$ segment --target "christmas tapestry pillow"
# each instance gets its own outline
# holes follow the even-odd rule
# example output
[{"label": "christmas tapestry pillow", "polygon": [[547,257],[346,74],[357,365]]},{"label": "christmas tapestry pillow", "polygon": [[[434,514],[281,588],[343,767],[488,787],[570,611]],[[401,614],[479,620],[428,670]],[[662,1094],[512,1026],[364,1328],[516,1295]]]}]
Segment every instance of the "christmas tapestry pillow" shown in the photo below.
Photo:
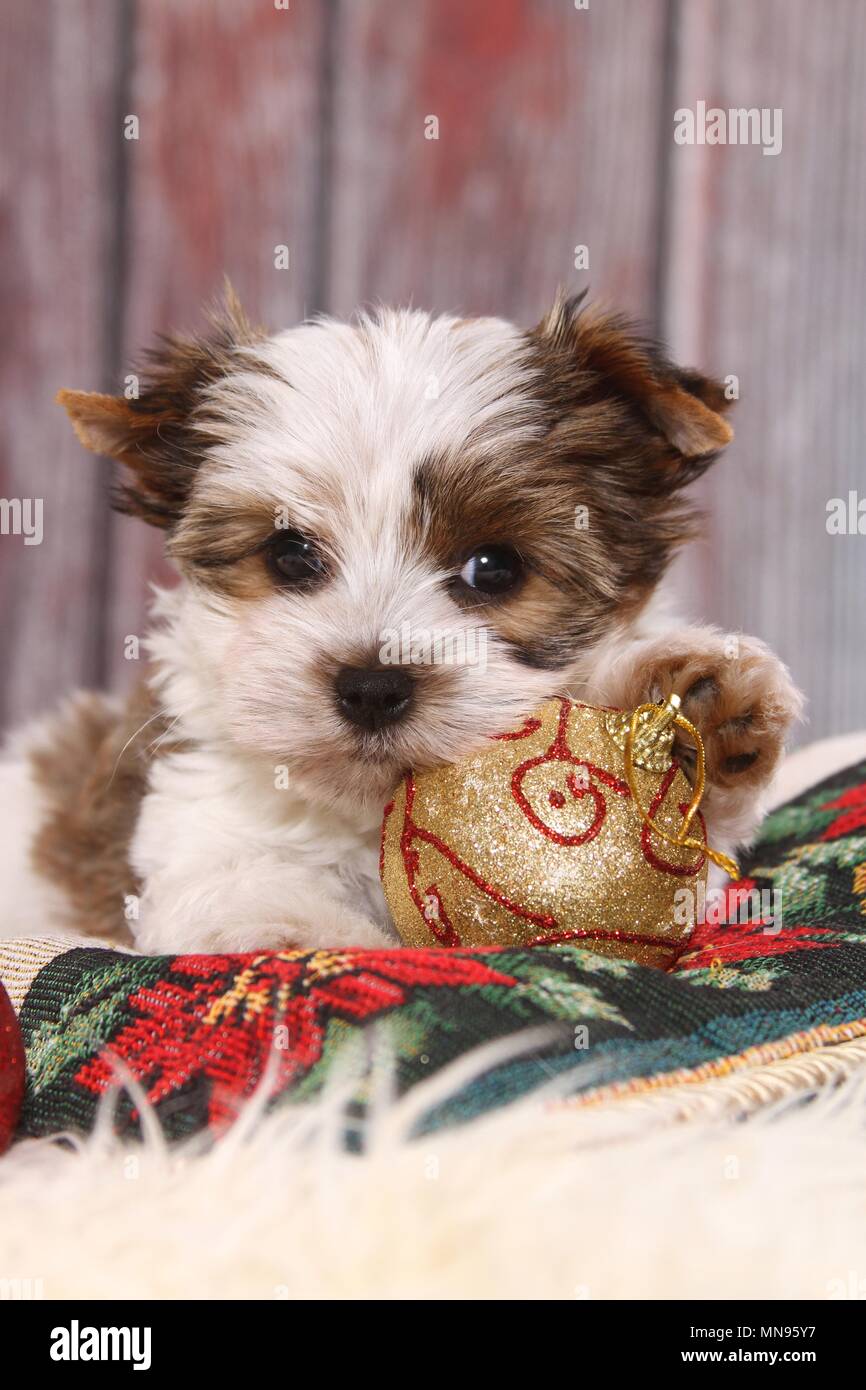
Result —
[{"label": "christmas tapestry pillow", "polygon": [[422,1125],[428,1130],[465,1120],[542,1087],[558,1086],[578,1099],[592,1100],[724,1075],[755,1064],[826,1049],[866,1035],[866,762],[830,778],[770,815],[737,883],[703,901],[703,919],[669,970],[595,954],[573,942],[518,947],[296,952],[149,958],[61,940],[0,941],[0,975],[15,1006],[26,1055],[26,1085],[16,1129],[19,1136],[91,1129],[100,1104],[110,1104],[121,1133],[140,1132],[137,1101],[123,1086],[131,1076],[172,1139],[229,1125],[245,1098],[264,1085],[272,1104],[303,1100],[319,1092],[336,1073],[357,1078],[353,1114],[361,1123],[371,1058],[391,1051],[398,1091],[405,1092],[480,1045],[522,1033],[528,1042],[427,1112]]}]

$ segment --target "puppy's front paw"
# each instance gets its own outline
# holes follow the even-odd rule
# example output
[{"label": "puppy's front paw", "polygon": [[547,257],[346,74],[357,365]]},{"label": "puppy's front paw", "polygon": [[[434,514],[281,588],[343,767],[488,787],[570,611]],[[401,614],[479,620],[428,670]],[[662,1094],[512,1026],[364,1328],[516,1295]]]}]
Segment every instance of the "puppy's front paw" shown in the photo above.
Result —
[{"label": "puppy's front paw", "polygon": [[282,949],[338,949],[342,950],[363,949],[393,949],[402,945],[395,934],[390,934],[370,919],[330,902],[323,902],[313,922],[306,924],[299,923],[284,930],[285,934],[280,944]]},{"label": "puppy's front paw", "polygon": [[[713,788],[749,791],[763,787],[771,778],[784,747],[785,735],[802,710],[802,698],[781,661],[759,640],[700,628],[675,632],[640,644],[633,656],[618,703],[629,709],[644,701],[663,699],[674,693],[680,696],[682,713],[698,728],[705,746],[707,780]],[[687,771],[693,770],[695,758],[691,744],[677,739],[674,752]]]}]

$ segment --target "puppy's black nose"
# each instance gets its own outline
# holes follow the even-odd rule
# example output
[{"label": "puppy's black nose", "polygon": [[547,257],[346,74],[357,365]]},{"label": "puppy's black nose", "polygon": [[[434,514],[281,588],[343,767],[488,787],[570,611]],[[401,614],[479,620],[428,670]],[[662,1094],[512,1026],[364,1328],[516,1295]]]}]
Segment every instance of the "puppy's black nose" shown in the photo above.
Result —
[{"label": "puppy's black nose", "polygon": [[413,687],[411,679],[400,667],[364,669],[346,666],[340,669],[334,681],[340,709],[345,718],[360,728],[370,731],[377,731],[400,720],[410,705]]}]

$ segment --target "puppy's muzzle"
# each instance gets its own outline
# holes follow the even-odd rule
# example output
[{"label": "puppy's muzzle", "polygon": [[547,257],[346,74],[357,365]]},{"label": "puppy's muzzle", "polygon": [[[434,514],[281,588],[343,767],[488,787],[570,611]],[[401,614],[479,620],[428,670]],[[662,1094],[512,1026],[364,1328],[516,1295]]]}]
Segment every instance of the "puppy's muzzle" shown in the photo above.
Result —
[{"label": "puppy's muzzle", "polygon": [[400,721],[406,714],[412,702],[413,682],[409,675],[398,668],[383,669],[379,668],[367,669],[346,666],[340,669],[335,678],[335,686],[340,713],[349,722],[367,732],[375,732]]}]

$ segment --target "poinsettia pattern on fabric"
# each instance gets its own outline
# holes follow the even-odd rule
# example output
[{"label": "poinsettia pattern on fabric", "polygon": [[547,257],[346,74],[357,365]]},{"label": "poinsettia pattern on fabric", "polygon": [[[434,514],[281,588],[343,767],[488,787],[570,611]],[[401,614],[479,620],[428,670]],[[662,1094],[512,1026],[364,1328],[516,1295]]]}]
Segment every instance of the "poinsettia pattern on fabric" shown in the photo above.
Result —
[{"label": "poinsettia pattern on fabric", "polygon": [[[393,1019],[387,1042],[411,1072],[429,1062],[432,1069],[460,1051],[480,1014],[488,1037],[546,1020],[561,1027],[577,1014],[630,1026],[613,1003],[606,1001],[591,978],[579,979],[554,957],[555,969],[540,954],[495,949],[485,952],[422,950],[305,952],[139,959],[101,950],[78,949],[51,963],[64,978],[61,1018],[43,1018],[29,1028],[31,1112],[38,1115],[64,1077],[81,1113],[89,1113],[98,1099],[132,1081],[175,1134],[222,1127],[236,1115],[240,1102],[264,1083],[272,1096],[295,1089],[300,1096],[322,1084],[334,1055],[372,1023],[384,1028]],[[119,1095],[119,1127],[136,1126],[139,1118],[133,1095]],[[55,977],[52,999],[61,993]],[[471,1025],[461,1030],[461,1014]]]},{"label": "poinsettia pattern on fabric", "polygon": [[107,1090],[127,1073],[140,1083],[149,1102],[156,1105],[184,1087],[195,1073],[208,1083],[208,1123],[216,1126],[234,1117],[238,1101],[252,1093],[266,1075],[271,1090],[281,1092],[321,1060],[329,1022],[363,1023],[405,1004],[412,986],[446,984],[452,988],[515,985],[513,978],[474,958],[449,958],[447,969],[427,952],[321,952],[310,955],[299,952],[253,955],[183,957],[169,961],[166,977],[126,996],[131,1021],[114,1036],[110,1046],[84,1064],[75,1074],[76,1083],[97,1095]]},{"label": "poinsettia pattern on fabric", "polygon": [[[822,1038],[866,1035],[866,837],[859,812],[866,803],[866,765],[841,774],[774,813],[744,865],[745,876],[696,930],[676,966],[669,972],[597,955],[574,943],[515,948],[296,952],[148,958],[84,946],[66,951],[42,968],[28,993],[19,1019],[27,1057],[27,1087],[19,1133],[36,1135],[92,1128],[100,1104],[110,1099],[118,1131],[140,1133],[139,1101],[145,1097],[169,1138],[225,1128],[244,1099],[263,1085],[271,1101],[304,1099],[353,1068],[352,1112],[362,1118],[371,1060],[383,1050],[393,1058],[395,1086],[404,1093],[476,1047],[531,1030],[532,1044],[471,1080],[425,1118],[426,1128],[459,1122],[542,1087],[580,1091],[714,1064],[758,1045],[783,1048],[785,1039],[818,1030]],[[762,910],[739,919],[739,900],[754,897]]]},{"label": "poinsettia pattern on fabric", "polygon": [[858,830],[866,831],[866,785],[858,785],[843,793],[823,806],[822,810],[838,810],[841,814],[835,818],[824,831],[821,838],[825,840],[851,834]]},{"label": "poinsettia pattern on fabric", "polygon": [[780,977],[778,969],[767,969],[772,960],[861,942],[866,931],[866,787],[860,767],[840,775],[841,786],[833,779],[776,811],[763,826],[760,839],[751,856],[751,874],[728,887],[723,902],[697,926],[675,969],[679,972],[694,972],[694,978],[726,989],[737,980],[746,989],[759,977],[767,984]]},{"label": "poinsettia pattern on fabric", "polygon": [[804,950],[825,949],[838,943],[838,934],[827,927],[801,926],[784,926],[770,913],[763,915],[751,911],[751,902],[760,900],[760,889],[756,879],[743,877],[725,891],[724,901],[716,915],[698,924],[675,968],[680,972],[708,969],[714,976],[726,967],[725,982],[730,983],[731,978],[730,968],[734,963],[755,960],[766,962],[769,958]]}]

